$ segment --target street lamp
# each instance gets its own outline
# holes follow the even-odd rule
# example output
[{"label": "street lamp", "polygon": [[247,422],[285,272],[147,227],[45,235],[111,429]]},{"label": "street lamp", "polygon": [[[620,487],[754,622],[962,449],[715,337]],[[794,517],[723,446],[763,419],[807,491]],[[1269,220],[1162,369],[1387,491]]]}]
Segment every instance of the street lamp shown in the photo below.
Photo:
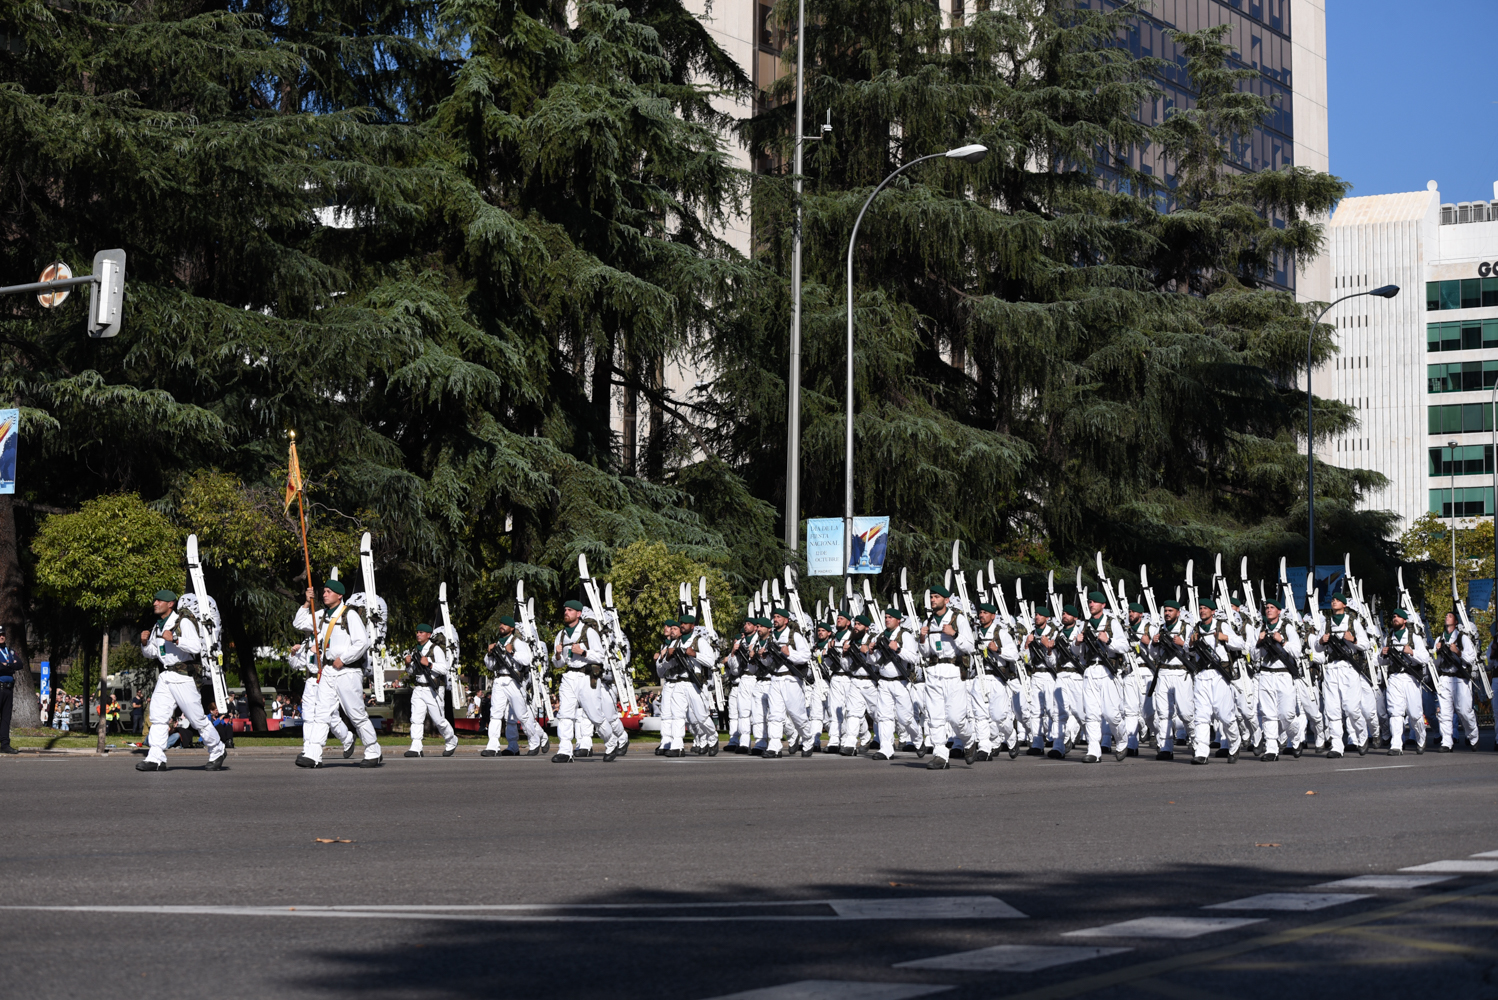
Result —
[{"label": "street lamp", "polygon": [[844,576],[852,557],[854,494],[854,324],[853,267],[855,243],[862,219],[874,199],[895,177],[912,166],[937,158],[955,159],[971,163],[981,162],[988,154],[988,148],[980,144],[968,144],[942,153],[923,156],[901,166],[886,177],[867,198],[856,219],[850,238],[847,258],[846,400],[845,457],[845,527]]},{"label": "street lamp", "polygon": [[1457,464],[1456,455],[1456,449],[1460,446],[1458,441],[1448,441],[1448,448],[1450,452],[1451,507],[1450,511],[1451,521],[1450,527],[1452,568],[1451,573],[1453,602],[1457,599],[1456,564],[1456,552],[1457,510],[1455,492],[1455,484]]},{"label": "street lamp", "polygon": [[1315,568],[1314,547],[1315,522],[1314,513],[1314,451],[1312,369],[1312,345],[1316,328],[1327,313],[1337,305],[1352,298],[1368,295],[1391,299],[1399,294],[1399,286],[1391,284],[1372,289],[1368,291],[1350,294],[1336,300],[1323,309],[1316,319],[1308,336],[1307,353],[1307,414],[1308,486],[1307,490],[1308,506],[1308,571],[1314,581]]}]

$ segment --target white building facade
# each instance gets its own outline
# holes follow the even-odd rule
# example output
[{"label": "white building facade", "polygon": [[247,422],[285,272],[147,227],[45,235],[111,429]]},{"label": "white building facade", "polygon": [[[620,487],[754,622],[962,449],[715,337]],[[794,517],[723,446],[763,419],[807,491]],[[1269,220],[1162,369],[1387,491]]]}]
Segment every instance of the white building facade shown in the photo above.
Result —
[{"label": "white building facade", "polygon": [[1428,510],[1446,517],[1492,516],[1494,509],[1494,401],[1498,378],[1498,182],[1491,200],[1443,204],[1436,180],[1425,191],[1344,199],[1329,224],[1326,261],[1331,277],[1330,299],[1388,284],[1400,285],[1401,293],[1392,300],[1363,296],[1338,305],[1326,318],[1337,327],[1338,356],[1315,372],[1314,390],[1321,396],[1343,400],[1357,408],[1360,424],[1346,435],[1317,444],[1318,457],[1332,465],[1375,469],[1390,479],[1388,488],[1368,498],[1368,507],[1396,511],[1405,526]]}]

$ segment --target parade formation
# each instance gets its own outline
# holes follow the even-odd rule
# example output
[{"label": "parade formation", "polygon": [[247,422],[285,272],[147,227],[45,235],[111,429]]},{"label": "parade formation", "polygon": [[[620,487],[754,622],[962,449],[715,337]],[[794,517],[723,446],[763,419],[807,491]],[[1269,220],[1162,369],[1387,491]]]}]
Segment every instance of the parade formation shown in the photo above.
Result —
[{"label": "parade formation", "polygon": [[[1475,628],[1459,598],[1437,631],[1429,634],[1399,575],[1400,605],[1384,616],[1369,608],[1347,558],[1340,588],[1325,604],[1309,579],[1302,609],[1283,564],[1270,585],[1250,579],[1246,557],[1236,586],[1224,573],[1220,554],[1210,579],[1199,586],[1192,561],[1171,598],[1160,600],[1143,565],[1135,598],[1098,555],[1091,585],[1077,566],[1072,592],[1059,593],[1053,571],[1044,594],[1027,600],[1022,580],[1014,580],[1012,605],[990,562],[970,587],[954,543],[951,569],[916,598],[902,569],[898,593],[883,604],[865,577],[860,593],[849,578],[808,613],[791,568],[756,591],[735,634],[719,633],[705,578],[677,587],[678,614],[663,621],[650,665],[658,681],[659,756],[742,754],[772,759],[824,753],[886,761],[910,753],[934,770],[1022,755],[1122,762],[1148,748],[1166,762],[1185,749],[1196,766],[1253,754],[1264,763],[1323,751],[1330,760],[1382,748],[1392,755],[1427,751],[1427,698],[1436,708],[1442,753],[1455,749],[1458,728],[1470,749],[1478,747],[1473,685],[1491,700],[1490,678],[1479,665]],[[583,599],[562,604],[562,627],[547,645],[522,581],[483,658],[490,705],[485,757],[547,754],[556,731],[555,764],[591,756],[596,738],[608,763],[630,750],[625,719],[641,715],[631,667],[633,655],[609,584],[600,585],[579,557]],[[384,755],[365,704],[366,679],[377,702],[385,699],[388,610],[376,592],[370,535],[362,540],[363,590],[351,594],[336,572],[299,607],[292,626],[307,637],[292,650],[292,663],[305,670],[303,746],[297,767],[319,769],[330,736],[350,758],[362,742],[362,767],[381,767]],[[157,593],[155,626],[141,633],[142,653],[161,665],[151,705],[149,751],[138,770],[165,770],[168,720],[175,709],[201,734],[211,770],[221,770],[227,751],[202,709],[202,689],[225,701],[220,613],[202,583],[194,536],[188,540],[189,594]],[[437,596],[441,625],[417,624],[414,647],[398,660],[410,695],[410,757],[424,757],[427,727],[437,730],[445,758],[457,752],[459,737],[443,712],[446,692],[460,705],[468,695],[459,666],[459,644],[442,583]]]}]

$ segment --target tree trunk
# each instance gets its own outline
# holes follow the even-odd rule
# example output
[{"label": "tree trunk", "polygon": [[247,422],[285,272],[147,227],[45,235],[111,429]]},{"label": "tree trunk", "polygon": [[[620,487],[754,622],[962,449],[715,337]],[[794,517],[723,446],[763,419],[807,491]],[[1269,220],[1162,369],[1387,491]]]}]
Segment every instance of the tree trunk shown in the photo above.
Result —
[{"label": "tree trunk", "polygon": [[30,657],[23,592],[24,579],[19,558],[13,495],[0,495],[0,623],[5,627],[9,644],[25,668],[17,677],[13,695],[13,726],[30,728],[40,725],[38,700],[32,687],[29,671]]},{"label": "tree trunk", "polygon": [[597,343],[594,359],[591,396],[596,451],[602,466],[607,467],[612,464],[611,430],[612,390],[613,363],[616,339],[614,333],[610,332]]},{"label": "tree trunk", "polygon": [[227,601],[220,606],[225,631],[229,638],[233,654],[238,663],[239,676],[244,687],[253,732],[258,733],[268,732],[268,728],[264,697],[260,684],[254,656],[254,646],[244,627],[242,616],[233,602]]},{"label": "tree trunk", "polygon": [[660,482],[663,473],[664,445],[663,435],[664,429],[664,410],[657,400],[663,391],[664,377],[664,359],[661,354],[651,358],[651,369],[650,384],[656,395],[650,402],[648,412],[647,446],[646,453],[646,477],[653,482]]},{"label": "tree trunk", "polygon": [[97,741],[96,746],[96,754],[101,755],[107,753],[107,723],[105,710],[107,701],[107,688],[109,641],[109,634],[107,630],[103,634],[101,646],[101,664],[99,674],[98,697],[98,718],[96,730]]},{"label": "tree trunk", "polygon": [[637,476],[638,402],[638,392],[634,383],[637,376],[637,368],[636,359],[626,351],[624,358],[624,378],[621,444],[621,457],[622,475],[629,477]]},{"label": "tree trunk", "polygon": [[965,372],[966,368],[966,346],[962,339],[960,334],[954,334],[950,340],[951,352],[951,366],[960,371]]}]

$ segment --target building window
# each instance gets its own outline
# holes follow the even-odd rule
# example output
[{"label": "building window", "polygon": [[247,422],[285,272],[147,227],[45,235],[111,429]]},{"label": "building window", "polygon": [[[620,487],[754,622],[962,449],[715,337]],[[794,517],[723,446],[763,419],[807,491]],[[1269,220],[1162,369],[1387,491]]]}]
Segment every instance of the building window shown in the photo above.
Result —
[{"label": "building window", "polygon": [[1428,433],[1433,434],[1466,433],[1470,432],[1493,431],[1492,405],[1485,403],[1470,403],[1468,404],[1442,405],[1428,406]]},{"label": "building window", "polygon": [[1431,477],[1477,475],[1492,475],[1494,471],[1493,449],[1491,445],[1470,445],[1453,448],[1429,448],[1429,460],[1428,473]]},{"label": "building window", "polygon": [[[1494,491],[1493,486],[1450,489],[1429,489],[1429,511],[1443,517],[1473,517],[1491,515],[1493,511]],[[1453,491],[1455,495],[1455,510],[1453,511]]]},{"label": "building window", "polygon": [[1427,311],[1498,306],[1498,277],[1491,277],[1431,282],[1427,282]]},{"label": "building window", "polygon": [[1428,393],[1435,393],[1465,391],[1478,391],[1498,384],[1498,360],[1492,361],[1474,361],[1427,365]]},{"label": "building window", "polygon": [[1427,324],[1427,350],[1431,352],[1498,348],[1498,319],[1489,319]]}]

